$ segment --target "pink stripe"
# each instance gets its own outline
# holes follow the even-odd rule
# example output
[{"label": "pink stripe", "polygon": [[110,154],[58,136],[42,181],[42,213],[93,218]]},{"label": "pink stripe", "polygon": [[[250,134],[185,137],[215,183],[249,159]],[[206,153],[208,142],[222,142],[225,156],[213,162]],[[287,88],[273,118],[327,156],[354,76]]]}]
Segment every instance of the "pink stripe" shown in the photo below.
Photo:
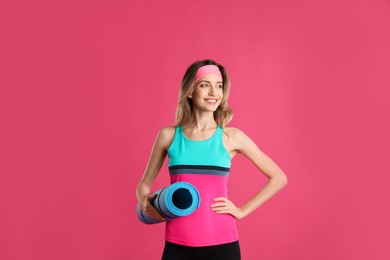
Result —
[{"label": "pink stripe", "polygon": [[191,215],[171,220],[166,223],[166,240],[171,242],[188,246],[207,246],[228,243],[238,240],[238,234],[235,219],[231,214],[218,214],[211,210],[211,204],[215,203],[213,198],[220,197],[227,197],[227,186],[228,176],[222,176],[185,173],[186,174],[178,174],[171,176],[171,183],[182,181],[188,182],[195,186],[199,192],[200,196],[200,207]]}]

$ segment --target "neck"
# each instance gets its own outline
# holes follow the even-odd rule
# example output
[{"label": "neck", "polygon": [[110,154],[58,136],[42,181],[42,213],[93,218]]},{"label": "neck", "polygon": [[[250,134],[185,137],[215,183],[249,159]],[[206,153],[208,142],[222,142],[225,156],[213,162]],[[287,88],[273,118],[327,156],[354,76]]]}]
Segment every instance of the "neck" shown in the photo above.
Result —
[{"label": "neck", "polygon": [[195,121],[194,130],[201,131],[213,128],[216,128],[218,124],[215,120],[214,117],[213,112],[208,112],[194,111],[196,121],[195,119]]}]

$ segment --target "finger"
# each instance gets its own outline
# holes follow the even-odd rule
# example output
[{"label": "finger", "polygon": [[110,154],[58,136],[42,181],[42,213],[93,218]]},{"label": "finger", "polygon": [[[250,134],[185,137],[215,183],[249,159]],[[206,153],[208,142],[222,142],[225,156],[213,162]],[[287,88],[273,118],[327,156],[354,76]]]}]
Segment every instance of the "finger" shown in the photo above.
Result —
[{"label": "finger", "polygon": [[224,207],[216,207],[211,209],[214,211],[223,211],[228,210]]},{"label": "finger", "polygon": [[215,203],[211,205],[211,207],[215,207],[227,205],[226,204],[225,202],[218,202],[220,203]]},{"label": "finger", "polygon": [[224,201],[228,200],[224,197],[218,197],[213,199],[215,200],[213,201]]},{"label": "finger", "polygon": [[152,206],[150,207],[148,207],[147,210],[147,214],[152,217],[158,219],[162,219],[160,220],[166,219]]},{"label": "finger", "polygon": [[232,212],[230,210],[226,209],[222,209],[215,211],[216,213],[221,214],[229,214]]},{"label": "finger", "polygon": [[161,220],[165,220],[165,219],[161,214],[157,213],[156,214],[152,214],[148,215],[156,219]]}]

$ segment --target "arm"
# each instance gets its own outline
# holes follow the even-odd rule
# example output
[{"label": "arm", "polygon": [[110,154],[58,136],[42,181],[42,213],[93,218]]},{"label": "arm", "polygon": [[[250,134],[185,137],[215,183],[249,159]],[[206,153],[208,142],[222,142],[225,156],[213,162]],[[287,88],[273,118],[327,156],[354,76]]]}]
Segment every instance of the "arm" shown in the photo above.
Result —
[{"label": "arm", "polygon": [[232,151],[240,153],[247,157],[260,171],[264,173],[269,180],[259,192],[242,206],[238,208],[229,200],[225,198],[216,198],[217,203],[212,205],[212,209],[217,213],[228,213],[239,219],[243,218],[255,210],[279,191],[287,184],[287,177],[274,161],[261,151],[253,141],[239,129],[233,128],[230,132],[230,146]]},{"label": "arm", "polygon": [[167,154],[167,151],[173,139],[175,129],[172,127],[166,127],[161,129],[158,134],[153,146],[152,151],[143,176],[137,186],[136,190],[136,194],[137,198],[140,203],[141,209],[148,215],[157,219],[164,219],[158,211],[152,206],[151,201],[157,196],[154,194],[150,194],[151,187],[161,168]]}]

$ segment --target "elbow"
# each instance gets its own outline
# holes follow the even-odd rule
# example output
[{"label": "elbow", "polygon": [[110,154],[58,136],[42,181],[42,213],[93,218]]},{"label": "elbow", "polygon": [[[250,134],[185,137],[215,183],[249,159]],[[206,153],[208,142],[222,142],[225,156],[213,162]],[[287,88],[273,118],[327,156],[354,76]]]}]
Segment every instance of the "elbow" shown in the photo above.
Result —
[{"label": "elbow", "polygon": [[270,176],[270,181],[280,189],[287,185],[288,181],[287,177],[286,176],[283,172],[278,173],[280,174],[276,174],[271,177]]},{"label": "elbow", "polygon": [[281,177],[281,182],[283,187],[287,185],[288,181],[287,176],[283,173]]},{"label": "elbow", "polygon": [[277,181],[278,183],[281,187],[282,188],[287,185],[288,181],[287,177],[282,171],[278,177],[277,176]]}]

